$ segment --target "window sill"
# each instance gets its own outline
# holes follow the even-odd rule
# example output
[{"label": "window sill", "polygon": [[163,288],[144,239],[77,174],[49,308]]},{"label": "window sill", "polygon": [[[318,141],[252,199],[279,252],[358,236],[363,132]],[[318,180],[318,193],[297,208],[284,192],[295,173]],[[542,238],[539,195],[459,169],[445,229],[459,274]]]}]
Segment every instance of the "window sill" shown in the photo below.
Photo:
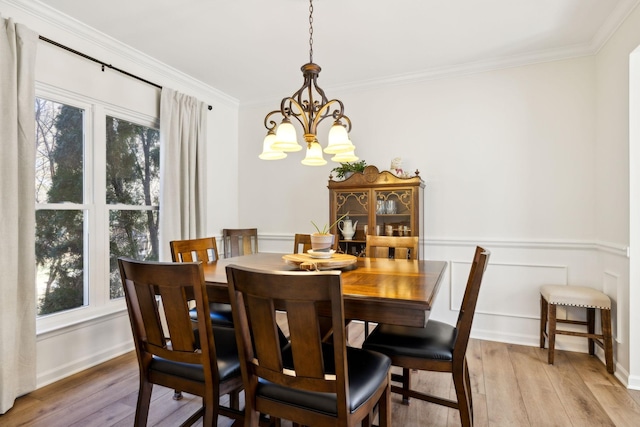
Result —
[{"label": "window sill", "polygon": [[39,337],[59,333],[63,333],[69,330],[85,327],[93,323],[101,322],[127,314],[126,306],[123,299],[99,308],[88,307],[82,307],[61,313],[53,314],[41,317],[36,319],[36,336]]}]

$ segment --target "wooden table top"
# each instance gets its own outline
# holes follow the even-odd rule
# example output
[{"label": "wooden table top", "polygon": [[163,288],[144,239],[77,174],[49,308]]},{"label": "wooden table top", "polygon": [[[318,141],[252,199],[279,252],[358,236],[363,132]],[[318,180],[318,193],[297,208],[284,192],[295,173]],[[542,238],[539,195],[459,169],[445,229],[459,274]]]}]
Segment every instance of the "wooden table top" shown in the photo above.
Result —
[{"label": "wooden table top", "polygon": [[[436,297],[448,263],[443,261],[376,259],[372,258],[359,258],[354,266],[342,269],[342,281],[346,318],[409,326],[424,327]],[[266,253],[257,253],[250,255],[221,259],[214,263],[204,265],[204,273],[208,288],[209,299],[219,302],[228,302],[227,280],[225,267],[232,264],[240,266],[267,270],[288,271],[298,270],[295,266],[287,264],[282,258],[284,254]]]}]

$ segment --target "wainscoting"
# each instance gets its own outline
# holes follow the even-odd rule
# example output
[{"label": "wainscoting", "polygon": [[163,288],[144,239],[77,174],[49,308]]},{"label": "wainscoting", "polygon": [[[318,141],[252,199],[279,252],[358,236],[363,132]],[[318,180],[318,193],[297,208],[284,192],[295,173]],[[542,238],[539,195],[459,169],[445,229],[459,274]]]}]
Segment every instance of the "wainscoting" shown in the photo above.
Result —
[{"label": "wainscoting", "polygon": [[[431,317],[438,320],[455,323],[475,246],[479,244],[492,252],[480,295],[472,334],[473,338],[535,347],[539,346],[539,286],[544,283],[563,284],[579,284],[604,290],[613,300],[613,327],[615,342],[616,375],[624,385],[629,385],[629,348],[628,325],[629,265],[626,247],[598,243],[568,242],[465,240],[428,239],[421,242],[424,258],[448,261],[449,265]],[[38,338],[38,388],[133,349],[126,311],[58,330],[40,334]],[[259,234],[259,252],[292,252],[294,235]],[[560,336],[557,343],[557,349],[581,352],[587,352],[586,340],[568,336]],[[583,313],[569,310],[558,314],[572,318],[584,317]]]}]

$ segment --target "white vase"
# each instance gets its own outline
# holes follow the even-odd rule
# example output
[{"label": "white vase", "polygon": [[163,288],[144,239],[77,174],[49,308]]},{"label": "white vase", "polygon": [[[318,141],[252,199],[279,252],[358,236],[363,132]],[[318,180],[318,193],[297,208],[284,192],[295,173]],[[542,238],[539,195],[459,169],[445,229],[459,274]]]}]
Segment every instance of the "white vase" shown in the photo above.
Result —
[{"label": "white vase", "polygon": [[319,234],[315,233],[310,235],[311,241],[311,246],[313,251],[317,251],[326,252],[330,251],[333,246],[334,238],[335,236],[332,234]]}]

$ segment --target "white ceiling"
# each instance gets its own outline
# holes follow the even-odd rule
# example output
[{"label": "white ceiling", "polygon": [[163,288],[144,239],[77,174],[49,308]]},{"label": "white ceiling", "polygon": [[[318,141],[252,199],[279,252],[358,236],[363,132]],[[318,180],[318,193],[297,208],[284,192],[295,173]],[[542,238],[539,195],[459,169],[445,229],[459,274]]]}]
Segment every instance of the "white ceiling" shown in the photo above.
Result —
[{"label": "white ceiling", "polygon": [[[314,0],[313,60],[323,68],[318,83],[325,89],[418,79],[450,73],[527,63],[595,53],[611,33],[640,0]],[[112,0],[105,1],[41,0],[46,4],[113,38],[197,79],[245,103],[257,102],[291,95],[302,83],[300,66],[309,61],[309,2],[305,0]]]}]

